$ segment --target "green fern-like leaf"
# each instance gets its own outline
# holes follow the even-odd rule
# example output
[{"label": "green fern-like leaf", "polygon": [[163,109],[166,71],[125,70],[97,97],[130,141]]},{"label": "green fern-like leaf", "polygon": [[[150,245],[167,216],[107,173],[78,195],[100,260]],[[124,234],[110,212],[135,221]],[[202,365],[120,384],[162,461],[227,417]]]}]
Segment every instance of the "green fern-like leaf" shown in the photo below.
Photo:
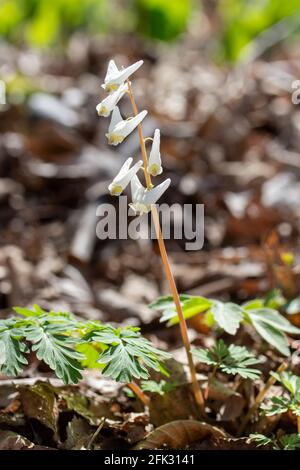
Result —
[{"label": "green fern-like leaf", "polygon": [[271,397],[268,405],[261,405],[261,409],[263,413],[267,416],[271,416],[287,412],[289,410],[290,402],[289,398],[285,397]]},{"label": "green fern-like leaf", "polygon": [[268,437],[262,434],[258,433],[253,433],[249,435],[248,441],[251,442],[255,442],[257,447],[259,447],[272,444],[273,448],[277,448],[277,446],[275,438],[272,436],[273,437]]},{"label": "green fern-like leaf", "polygon": [[296,417],[300,416],[300,377],[295,375],[291,372],[284,371],[280,374],[273,372],[270,374],[286,389],[285,395],[280,397],[276,396],[271,397],[266,404],[262,404],[260,408],[263,414],[269,416],[284,413],[288,411],[292,412]]},{"label": "green fern-like leaf", "polygon": [[[3,374],[10,376],[14,376],[18,375],[22,371],[24,367],[28,362],[24,355],[28,350],[27,345],[20,340],[22,335],[19,329],[13,328],[7,328],[0,331],[0,369]],[[4,326],[2,322],[2,328]]]},{"label": "green fern-like leaf", "polygon": [[294,434],[296,433],[288,435],[281,436],[279,440],[283,450],[296,450],[300,449],[300,434]]},{"label": "green fern-like leaf", "polygon": [[124,382],[130,382],[133,377],[140,379],[147,379],[149,375],[147,368],[151,368],[158,371],[163,371],[160,361],[170,357],[170,355],[157,349],[146,339],[142,337],[140,333],[136,328],[116,329],[110,327],[97,330],[88,334],[91,341],[109,344],[106,350],[99,355],[98,363],[105,365],[102,371],[103,375],[111,377],[117,381]]},{"label": "green fern-like leaf", "polygon": [[211,350],[199,348],[192,349],[192,353],[197,360],[206,364],[215,366],[225,373],[234,375],[238,374],[245,379],[247,378],[254,379],[258,378],[261,373],[260,371],[251,367],[252,366],[261,362],[245,347],[237,346],[231,344],[228,348],[225,344],[223,340],[219,340]]},{"label": "green fern-like leaf", "polygon": [[85,356],[77,351],[74,350],[74,345],[77,341],[73,338],[63,334],[64,328],[62,325],[48,324],[45,323],[38,326],[35,325],[28,327],[25,338],[33,343],[32,350],[36,352],[38,359],[43,360],[56,374],[60,378],[67,384],[72,383],[77,383],[81,378],[81,371],[83,368],[79,361],[83,360]]},{"label": "green fern-like leaf", "polygon": [[31,350],[36,352],[37,358],[45,362],[55,373],[57,377],[62,379],[66,384],[76,383],[80,380],[83,367],[94,367],[96,359],[104,374],[122,382],[130,382],[133,377],[140,378],[148,378],[148,367],[165,373],[161,362],[164,359],[171,356],[155,348],[150,341],[142,337],[138,328],[133,328],[116,329],[109,325],[103,325],[99,322],[93,321],[78,321],[71,313],[65,312],[46,311],[36,305],[32,309],[20,308],[14,309],[19,316],[0,321],[0,371],[5,374],[15,376],[19,374],[27,363],[25,354],[30,351],[26,343],[31,343]]}]

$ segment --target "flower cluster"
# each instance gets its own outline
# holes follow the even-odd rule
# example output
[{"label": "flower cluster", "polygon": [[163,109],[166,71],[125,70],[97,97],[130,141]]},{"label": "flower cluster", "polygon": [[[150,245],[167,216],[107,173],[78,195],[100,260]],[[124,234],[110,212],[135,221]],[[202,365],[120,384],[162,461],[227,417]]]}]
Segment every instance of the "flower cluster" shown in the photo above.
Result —
[{"label": "flower cluster", "polygon": [[[145,175],[153,176],[160,175],[163,171],[160,152],[160,130],[156,128],[153,138],[148,138],[143,140],[152,140],[152,147],[147,165],[140,160],[132,166],[133,158],[128,158],[123,165],[119,172],[108,187],[111,195],[119,196],[130,183],[131,185],[132,202],[130,206],[136,214],[148,213],[151,209],[151,205],[156,203],[170,185],[170,179],[167,179],[155,187],[151,183],[151,187],[145,188],[140,181],[137,174],[140,169],[144,169]],[[99,116],[107,117],[111,115],[111,121],[106,136],[109,144],[115,146],[119,144],[134,130],[139,126],[148,113],[144,110],[132,117],[123,120],[117,104],[126,93],[129,93],[129,78],[143,63],[142,59],[126,68],[118,69],[114,60],[110,60],[104,82],[102,86],[108,94],[97,106],[97,112]]]}]

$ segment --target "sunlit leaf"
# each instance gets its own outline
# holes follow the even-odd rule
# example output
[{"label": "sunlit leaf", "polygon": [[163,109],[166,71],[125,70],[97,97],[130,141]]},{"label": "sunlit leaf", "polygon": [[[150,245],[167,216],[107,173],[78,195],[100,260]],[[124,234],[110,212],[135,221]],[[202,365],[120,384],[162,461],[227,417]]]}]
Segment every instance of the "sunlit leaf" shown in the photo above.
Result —
[{"label": "sunlit leaf", "polygon": [[285,334],[273,326],[265,322],[261,319],[257,317],[258,318],[252,318],[252,323],[257,332],[263,339],[274,347],[279,351],[285,356],[289,356],[290,352],[287,338]]},{"label": "sunlit leaf", "polygon": [[97,362],[105,367],[102,370],[103,375],[111,377],[117,381],[124,382],[130,382],[132,377],[146,379],[149,377],[148,368],[151,368],[157,371],[162,371],[163,369],[160,361],[169,358],[169,354],[159,350],[152,345],[147,339],[142,337],[139,331],[129,328],[121,330],[111,328],[107,337],[104,331],[95,331],[88,334],[91,341],[100,342],[104,342],[105,337],[107,338],[106,343],[108,346],[106,350],[100,354]]},{"label": "sunlit leaf", "polygon": [[261,320],[278,329],[285,332],[293,334],[300,334],[300,329],[291,324],[288,320],[275,310],[270,308],[261,308],[257,309],[253,309],[247,312],[252,320]]},{"label": "sunlit leaf", "polygon": [[26,344],[20,341],[19,331],[12,329],[6,329],[0,333],[0,369],[2,373],[10,376],[14,376],[18,375],[22,371],[24,367],[28,362],[24,355],[28,350]]},{"label": "sunlit leaf", "polygon": [[211,312],[213,313],[215,320],[221,328],[222,328],[228,333],[234,335],[237,331],[239,327],[240,323],[243,319],[243,309],[237,305],[233,303],[223,303],[215,300],[211,308]]},{"label": "sunlit leaf", "polygon": [[81,371],[83,368],[80,362],[85,358],[84,355],[74,350],[74,339],[68,336],[63,335],[61,329],[59,329],[55,326],[45,324],[40,326],[32,326],[27,329],[26,339],[33,343],[32,350],[36,352],[38,359],[43,360],[56,373],[57,377],[61,378],[66,384],[71,383],[77,383],[81,378]]}]

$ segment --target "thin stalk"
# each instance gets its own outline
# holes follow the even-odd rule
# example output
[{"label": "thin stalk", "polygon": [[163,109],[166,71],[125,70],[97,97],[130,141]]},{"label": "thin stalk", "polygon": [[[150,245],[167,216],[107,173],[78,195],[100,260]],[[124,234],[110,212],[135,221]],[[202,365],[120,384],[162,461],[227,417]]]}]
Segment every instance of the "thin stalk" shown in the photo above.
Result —
[{"label": "thin stalk", "polygon": [[183,342],[186,352],[189,368],[190,370],[192,386],[195,399],[203,415],[204,413],[204,401],[196,375],[196,371],[191,352],[191,348],[187,330],[186,322],[184,316],[177,288],[171,268],[166,249],[160,226],[159,218],[156,205],[152,205],[151,209],[161,257],[168,282],[174,301],[179,320],[180,329]]},{"label": "thin stalk", "polygon": [[99,425],[94,434],[93,434],[86,447],[88,451],[90,449],[95,440],[102,429],[105,423],[106,419],[105,417],[103,418],[102,418]]},{"label": "thin stalk", "polygon": [[[179,320],[180,329],[183,342],[186,352],[190,372],[193,391],[196,402],[198,405],[202,415],[204,414],[204,400],[196,375],[196,371],[191,352],[191,348],[187,330],[186,322],[184,316],[179,295],[172,271],[162,234],[157,209],[155,204],[152,204],[151,209],[154,224],[161,257],[167,279],[173,298]],[[146,184],[148,189],[152,188],[151,178],[147,170],[148,160],[141,124],[138,124],[138,130],[139,140],[143,161]],[[137,115],[138,111],[133,94],[130,82],[128,80],[128,91],[134,114]]]},{"label": "thin stalk", "polygon": [[300,416],[297,416],[297,431],[299,435],[300,433]]},{"label": "thin stalk", "polygon": [[[266,394],[269,389],[276,381],[276,379],[272,376],[270,376],[267,382],[258,394],[253,404],[250,408],[247,414],[242,422],[238,431],[238,435],[242,434],[245,428],[254,412],[256,411],[260,404],[263,400]],[[287,367],[287,363],[283,362],[275,372],[280,373],[284,371]]]},{"label": "thin stalk", "polygon": [[137,397],[145,406],[149,406],[150,400],[148,396],[144,394],[142,390],[140,388],[135,382],[132,382],[127,384],[127,387],[131,389],[131,390]]},{"label": "thin stalk", "polygon": [[215,365],[210,375],[209,376],[207,383],[207,385],[204,392],[204,397],[206,401],[208,399],[209,391],[209,390],[211,386],[212,382],[214,379],[216,375],[217,369],[218,371],[219,364]]},{"label": "thin stalk", "polygon": [[[144,172],[146,183],[147,188],[150,189],[152,188],[151,176],[149,174],[147,170],[148,163],[148,159],[147,154],[145,142],[143,136],[142,127],[140,123],[137,127],[138,131],[139,142],[144,166]],[[134,114],[135,115],[139,114],[138,113],[137,105],[136,105],[134,97],[132,90],[131,84],[129,80],[127,80],[128,90],[128,92],[133,110]]]}]

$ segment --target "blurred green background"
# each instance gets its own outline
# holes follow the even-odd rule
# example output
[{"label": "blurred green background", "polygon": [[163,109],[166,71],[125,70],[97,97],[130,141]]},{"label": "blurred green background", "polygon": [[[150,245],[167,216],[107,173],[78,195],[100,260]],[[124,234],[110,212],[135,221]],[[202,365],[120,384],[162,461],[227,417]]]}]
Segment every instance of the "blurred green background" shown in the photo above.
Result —
[{"label": "blurred green background", "polygon": [[[25,43],[30,46],[42,48],[46,47],[63,46],[74,31],[85,31],[91,34],[126,33],[135,32],[154,41],[176,41],[188,28],[190,23],[202,9],[214,16],[217,24],[216,33],[216,56],[226,61],[236,61],[241,57],[246,46],[263,32],[273,25],[282,21],[286,32],[285,36],[289,37],[300,31],[300,0],[202,0],[62,0],[0,0],[0,32],[1,36],[18,45]],[[203,27],[199,21],[199,28]]]}]

